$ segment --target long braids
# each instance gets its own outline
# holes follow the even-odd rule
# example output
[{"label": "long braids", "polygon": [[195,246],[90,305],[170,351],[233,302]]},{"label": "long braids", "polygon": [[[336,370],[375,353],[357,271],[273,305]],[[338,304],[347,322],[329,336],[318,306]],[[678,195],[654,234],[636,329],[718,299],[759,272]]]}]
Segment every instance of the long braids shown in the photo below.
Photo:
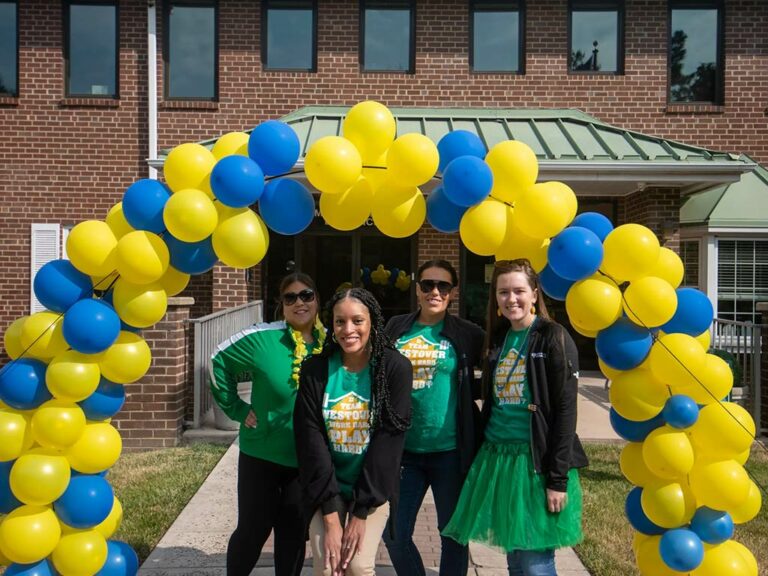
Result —
[{"label": "long braids", "polygon": [[367,290],[357,287],[336,292],[327,305],[331,316],[328,325],[329,334],[325,341],[323,353],[329,356],[341,348],[333,337],[333,323],[332,316],[335,305],[341,301],[350,298],[358,301],[368,309],[371,319],[371,330],[368,344],[371,346],[371,358],[373,391],[370,414],[371,427],[375,428],[384,420],[388,421],[394,428],[400,431],[406,431],[411,423],[408,415],[404,418],[391,408],[390,387],[385,372],[383,359],[386,348],[395,349],[394,343],[384,330],[384,318],[379,304],[374,296]]}]

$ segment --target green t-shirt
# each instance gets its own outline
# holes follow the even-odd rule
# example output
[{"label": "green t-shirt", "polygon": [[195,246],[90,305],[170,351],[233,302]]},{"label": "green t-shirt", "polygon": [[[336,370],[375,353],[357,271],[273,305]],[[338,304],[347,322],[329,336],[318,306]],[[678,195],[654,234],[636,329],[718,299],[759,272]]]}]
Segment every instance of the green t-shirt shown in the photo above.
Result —
[{"label": "green t-shirt", "polygon": [[457,427],[457,354],[448,340],[440,335],[444,322],[433,325],[413,324],[411,330],[399,338],[396,344],[397,348],[413,365],[412,425],[406,434],[405,449],[412,452],[441,452],[455,449],[457,445],[456,431]]},{"label": "green t-shirt", "polygon": [[530,401],[530,392],[527,381],[525,356],[527,351],[527,341],[529,328],[521,331],[508,330],[493,378],[493,402],[490,419],[485,432],[485,438],[489,441],[495,443],[530,442],[530,427],[531,413],[528,408]]},{"label": "green t-shirt", "polygon": [[346,370],[342,365],[339,354],[335,353],[329,359],[329,368],[328,381],[323,399],[323,414],[336,477],[341,494],[351,500],[353,488],[361,472],[370,437],[370,429],[371,373],[369,366],[359,372],[353,373]]}]

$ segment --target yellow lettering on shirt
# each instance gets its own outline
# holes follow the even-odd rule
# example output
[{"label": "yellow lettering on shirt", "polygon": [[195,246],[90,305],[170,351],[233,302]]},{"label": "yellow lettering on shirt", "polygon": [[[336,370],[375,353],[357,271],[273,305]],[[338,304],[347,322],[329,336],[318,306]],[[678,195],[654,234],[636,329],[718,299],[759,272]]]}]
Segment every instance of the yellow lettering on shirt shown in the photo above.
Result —
[{"label": "yellow lettering on shirt", "polygon": [[407,340],[399,340],[398,347],[401,353],[410,360],[413,367],[413,390],[419,390],[431,388],[433,384],[436,369],[438,361],[446,358],[447,351],[450,345],[449,341],[444,339],[437,343],[433,343],[429,341],[421,335]]},{"label": "yellow lettering on shirt", "polygon": [[342,397],[328,402],[329,408],[322,410],[328,431],[328,436],[333,450],[339,453],[362,454],[367,446],[370,438],[369,423],[369,406],[367,401],[361,398],[352,391]]},{"label": "yellow lettering on shirt", "polygon": [[515,363],[518,353],[515,349],[510,349],[507,355],[499,361],[495,373],[495,384],[494,388],[496,397],[501,405],[521,405],[525,403],[524,395],[525,387],[525,358],[520,358],[515,367]]}]

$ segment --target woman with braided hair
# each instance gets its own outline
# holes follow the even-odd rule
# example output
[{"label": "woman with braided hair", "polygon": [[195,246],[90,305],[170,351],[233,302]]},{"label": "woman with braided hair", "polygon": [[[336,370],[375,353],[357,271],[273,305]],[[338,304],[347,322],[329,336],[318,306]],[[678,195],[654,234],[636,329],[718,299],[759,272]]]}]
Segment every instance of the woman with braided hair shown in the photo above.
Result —
[{"label": "woman with braided hair", "polygon": [[309,532],[314,574],[318,576],[361,576],[374,574],[377,547],[390,515],[396,510],[400,465],[406,430],[410,424],[412,369],[410,362],[398,352],[384,331],[384,322],[380,307],[371,293],[360,287],[337,292],[330,302],[332,330],[321,355],[307,359],[302,366],[299,392],[294,413],[294,428],[299,466],[299,477],[304,494],[306,510],[311,519]]}]

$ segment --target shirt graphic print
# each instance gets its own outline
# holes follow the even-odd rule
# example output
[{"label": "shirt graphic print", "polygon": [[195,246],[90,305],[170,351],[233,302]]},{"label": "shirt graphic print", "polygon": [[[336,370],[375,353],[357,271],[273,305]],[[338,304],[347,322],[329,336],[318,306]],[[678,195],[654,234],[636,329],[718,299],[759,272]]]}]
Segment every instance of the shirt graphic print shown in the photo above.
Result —
[{"label": "shirt graphic print", "polygon": [[369,443],[369,404],[368,400],[354,392],[349,392],[337,398],[330,398],[328,393],[324,394],[323,409],[323,414],[326,425],[328,437],[333,451],[342,454],[355,454],[359,455],[364,453]]},{"label": "shirt graphic print", "polygon": [[450,347],[450,342],[444,338],[436,342],[431,342],[421,334],[412,339],[398,342],[398,348],[402,355],[409,359],[413,367],[413,390],[427,389],[433,387],[436,368],[440,360],[445,360]]}]

